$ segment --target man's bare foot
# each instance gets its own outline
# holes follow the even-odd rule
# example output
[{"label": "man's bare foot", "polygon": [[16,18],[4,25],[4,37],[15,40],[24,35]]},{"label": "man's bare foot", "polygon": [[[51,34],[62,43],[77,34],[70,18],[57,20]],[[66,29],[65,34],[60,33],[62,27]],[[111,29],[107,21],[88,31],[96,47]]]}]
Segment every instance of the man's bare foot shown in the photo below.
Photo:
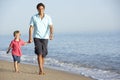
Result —
[{"label": "man's bare foot", "polygon": [[39,75],[45,75],[45,72],[39,72]]},{"label": "man's bare foot", "polygon": [[14,71],[17,73],[20,73],[19,69],[18,71]]}]

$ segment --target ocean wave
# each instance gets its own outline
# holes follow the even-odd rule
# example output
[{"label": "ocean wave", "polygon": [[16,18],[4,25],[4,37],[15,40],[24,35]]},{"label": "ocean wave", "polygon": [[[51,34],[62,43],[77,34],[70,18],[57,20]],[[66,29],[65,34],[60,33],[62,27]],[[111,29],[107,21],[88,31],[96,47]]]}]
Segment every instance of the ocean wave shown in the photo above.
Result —
[{"label": "ocean wave", "polygon": [[60,61],[57,60],[52,58],[47,58],[46,61],[46,65],[48,65],[54,68],[59,69],[65,71],[71,72],[84,75],[85,76],[91,77],[98,80],[120,80],[120,74],[119,74],[115,72],[108,71],[99,69],[84,67],[74,64],[70,63],[67,63]]},{"label": "ocean wave", "polygon": [[[78,65],[73,63],[61,61],[50,57],[47,57],[45,60],[45,66],[47,67],[56,69],[70,72],[72,73],[81,74],[85,76],[90,77],[94,79],[101,80],[120,80],[120,74],[118,74],[118,73],[105,70],[101,70],[101,69],[94,68],[83,66]],[[21,62],[26,63],[33,64],[37,64],[37,60],[36,55],[23,55],[21,58]],[[4,51],[0,51],[0,59],[3,60],[12,61],[12,59],[11,54],[6,54],[6,52]]]}]

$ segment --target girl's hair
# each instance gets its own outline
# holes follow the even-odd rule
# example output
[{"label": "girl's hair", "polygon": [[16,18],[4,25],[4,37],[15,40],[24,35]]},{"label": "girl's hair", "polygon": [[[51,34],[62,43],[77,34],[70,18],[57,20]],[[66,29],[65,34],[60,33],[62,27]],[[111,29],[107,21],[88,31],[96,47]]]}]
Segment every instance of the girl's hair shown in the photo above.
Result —
[{"label": "girl's hair", "polygon": [[16,33],[17,34],[21,32],[19,30],[15,30],[17,31],[14,31],[13,35],[15,38]]}]

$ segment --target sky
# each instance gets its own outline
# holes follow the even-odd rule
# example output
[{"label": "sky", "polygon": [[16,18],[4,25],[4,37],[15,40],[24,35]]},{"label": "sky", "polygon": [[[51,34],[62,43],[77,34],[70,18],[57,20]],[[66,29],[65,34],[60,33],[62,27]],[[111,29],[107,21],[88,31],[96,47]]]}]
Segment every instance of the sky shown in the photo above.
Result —
[{"label": "sky", "polygon": [[45,4],[46,7],[45,12],[45,13],[51,16],[54,26],[55,30],[55,33],[75,33],[98,32],[103,32],[116,31],[120,30],[120,0],[0,0],[0,35],[4,35],[11,34],[16,30],[20,30],[22,34],[28,34],[30,20],[33,15],[38,13],[36,9],[36,5],[41,2]]}]

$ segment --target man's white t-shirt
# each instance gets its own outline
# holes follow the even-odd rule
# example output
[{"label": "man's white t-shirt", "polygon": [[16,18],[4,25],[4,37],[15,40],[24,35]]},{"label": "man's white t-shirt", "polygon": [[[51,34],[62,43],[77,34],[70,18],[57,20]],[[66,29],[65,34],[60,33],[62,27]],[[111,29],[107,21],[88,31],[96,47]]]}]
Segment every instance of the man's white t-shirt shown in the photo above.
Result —
[{"label": "man's white t-shirt", "polygon": [[46,14],[44,16],[42,20],[38,14],[37,14],[33,16],[32,17],[30,22],[30,26],[33,26],[34,27],[34,31],[33,36],[35,38],[45,39],[49,39],[49,34],[50,32],[49,33],[50,29],[49,31],[50,27],[48,26],[52,25],[52,22],[51,17]]}]

